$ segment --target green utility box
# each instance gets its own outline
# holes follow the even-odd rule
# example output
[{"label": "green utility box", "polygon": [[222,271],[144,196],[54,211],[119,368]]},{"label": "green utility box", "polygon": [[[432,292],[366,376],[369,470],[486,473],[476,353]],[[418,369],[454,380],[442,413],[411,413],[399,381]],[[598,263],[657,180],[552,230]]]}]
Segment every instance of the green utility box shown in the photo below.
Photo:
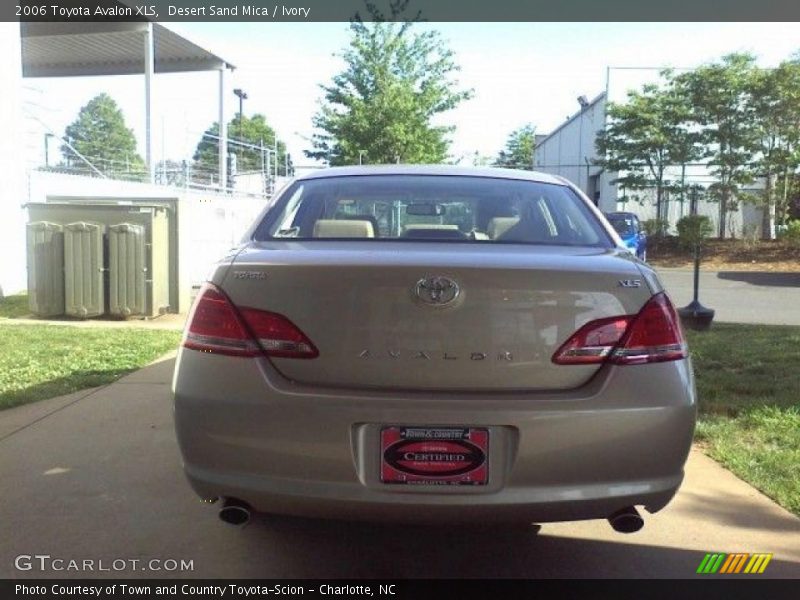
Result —
[{"label": "green utility box", "polygon": [[145,226],[123,223],[109,227],[108,239],[109,277],[109,313],[115,315],[126,316],[147,314],[147,248]]},{"label": "green utility box", "polygon": [[62,226],[56,223],[38,221],[27,223],[27,232],[28,298],[31,312],[41,317],[59,316],[65,314],[64,279],[64,243]]},{"label": "green utility box", "polygon": [[99,223],[81,221],[64,225],[64,251],[65,315],[83,318],[99,316],[105,313],[104,270],[104,240],[105,226]]},{"label": "green utility box", "polygon": [[[31,310],[43,316],[67,315],[82,318],[110,315],[118,317],[153,316],[174,311],[177,305],[177,268],[173,265],[175,244],[171,238],[174,228],[169,207],[162,205],[151,205],[124,203],[70,202],[29,204],[29,240],[40,240],[40,246],[49,238],[56,247],[60,240],[63,256],[61,260],[60,306],[57,292],[49,291],[59,286],[57,279],[47,286],[31,282],[35,274],[50,273],[42,265],[43,257],[37,263],[29,242],[29,286],[41,292],[31,296]],[[58,255],[53,255],[53,265],[59,261]]]}]

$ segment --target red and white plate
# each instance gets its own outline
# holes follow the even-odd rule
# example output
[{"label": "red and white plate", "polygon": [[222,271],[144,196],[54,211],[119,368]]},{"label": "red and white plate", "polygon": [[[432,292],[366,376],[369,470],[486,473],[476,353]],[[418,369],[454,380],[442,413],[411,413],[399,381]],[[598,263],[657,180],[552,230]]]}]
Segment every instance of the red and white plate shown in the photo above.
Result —
[{"label": "red and white plate", "polygon": [[489,429],[483,428],[396,426],[386,426],[381,431],[381,482],[388,484],[427,485],[464,485],[479,486],[488,484]]}]

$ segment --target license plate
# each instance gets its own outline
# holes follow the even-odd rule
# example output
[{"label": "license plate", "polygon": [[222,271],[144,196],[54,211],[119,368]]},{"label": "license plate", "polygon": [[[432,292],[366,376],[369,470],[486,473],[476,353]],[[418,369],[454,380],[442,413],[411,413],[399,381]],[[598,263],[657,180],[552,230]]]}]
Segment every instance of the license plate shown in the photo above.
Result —
[{"label": "license plate", "polygon": [[488,484],[488,460],[489,430],[484,428],[393,426],[388,426],[381,429],[381,482],[388,484],[427,485],[464,485],[479,486]]}]

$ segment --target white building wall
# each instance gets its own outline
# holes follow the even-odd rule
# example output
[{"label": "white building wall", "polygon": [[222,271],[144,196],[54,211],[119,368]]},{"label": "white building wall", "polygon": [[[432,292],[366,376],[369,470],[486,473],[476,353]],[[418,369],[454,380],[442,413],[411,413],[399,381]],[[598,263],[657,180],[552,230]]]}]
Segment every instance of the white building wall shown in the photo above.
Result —
[{"label": "white building wall", "polygon": [[534,169],[540,171],[565,177],[575,184],[594,200],[602,210],[614,210],[616,203],[616,189],[602,169],[594,164],[597,154],[595,143],[598,132],[603,130],[605,123],[605,95],[602,94],[560,126],[536,147],[534,154]]},{"label": "white building wall", "polygon": [[0,142],[0,164],[2,168],[2,185],[0,189],[0,293],[13,294],[26,289],[25,226],[24,212],[20,206],[25,200],[24,151],[22,124],[22,85],[20,23],[0,23],[0,56],[4,57],[0,71]]}]

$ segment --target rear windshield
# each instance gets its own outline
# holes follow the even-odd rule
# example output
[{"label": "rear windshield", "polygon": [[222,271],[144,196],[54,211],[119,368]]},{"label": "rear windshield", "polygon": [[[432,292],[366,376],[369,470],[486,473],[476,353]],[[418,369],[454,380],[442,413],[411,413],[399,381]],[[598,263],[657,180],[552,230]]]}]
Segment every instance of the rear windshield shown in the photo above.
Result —
[{"label": "rear windshield", "polygon": [[299,181],[287,188],[256,230],[255,240],[287,239],[304,240],[420,241],[482,243],[517,243],[594,246],[610,247],[612,243],[602,226],[581,199],[567,186],[508,179],[461,176],[371,175],[322,178]]},{"label": "rear windshield", "polygon": [[615,215],[608,217],[608,221],[620,235],[625,236],[636,233],[636,227],[634,218],[629,216],[623,216]]}]

